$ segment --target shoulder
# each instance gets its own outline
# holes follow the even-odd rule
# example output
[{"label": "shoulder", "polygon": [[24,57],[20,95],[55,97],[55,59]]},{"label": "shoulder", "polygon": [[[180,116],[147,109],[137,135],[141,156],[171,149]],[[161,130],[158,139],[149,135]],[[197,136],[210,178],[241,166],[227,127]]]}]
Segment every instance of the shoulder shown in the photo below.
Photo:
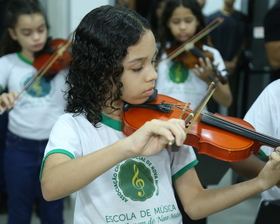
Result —
[{"label": "shoulder", "polygon": [[266,86],[262,92],[259,95],[255,101],[254,104],[261,106],[259,107],[264,107],[264,105],[273,105],[275,106],[279,105],[279,100],[278,100],[280,93],[280,79],[278,79]]},{"label": "shoulder", "polygon": [[280,79],[279,79],[277,80],[276,80],[269,84],[264,90],[265,93],[266,91],[269,95],[274,96],[278,98],[280,94]]},{"label": "shoulder", "polygon": [[70,130],[70,129],[74,129],[75,130],[81,128],[86,124],[89,123],[86,118],[82,114],[78,115],[71,113],[65,113],[59,117],[54,126],[53,130],[59,131],[57,130],[63,130],[66,132]]},{"label": "shoulder", "polygon": [[3,61],[8,62],[12,62],[16,59],[18,59],[17,53],[13,53],[5,55],[1,57],[0,58],[1,63]]},{"label": "shoulder", "polygon": [[81,114],[77,115],[79,114],[69,113],[65,113],[58,118],[58,122],[63,123],[74,124],[79,123],[83,123],[88,122],[85,116],[83,115],[85,114]]}]

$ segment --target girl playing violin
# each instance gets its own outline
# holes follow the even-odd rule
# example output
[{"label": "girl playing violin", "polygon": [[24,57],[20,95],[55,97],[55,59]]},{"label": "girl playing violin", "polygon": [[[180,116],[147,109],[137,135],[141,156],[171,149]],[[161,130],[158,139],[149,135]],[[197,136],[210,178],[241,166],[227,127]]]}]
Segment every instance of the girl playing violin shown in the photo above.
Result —
[{"label": "girl playing violin", "polygon": [[[184,121],[177,119],[165,121],[155,119],[147,122],[127,138],[122,131],[122,118],[124,102],[132,104],[140,104],[146,102],[154,92],[157,74],[153,68],[157,50],[154,36],[147,21],[136,12],[123,7],[106,5],[95,9],[88,13],[82,20],[75,31],[72,47],[73,58],[66,80],[68,84],[66,113],[61,116],[53,127],[42,164],[41,185],[44,198],[49,201],[60,199],[72,193],[77,192],[74,215],[74,223],[143,223],[163,223],[167,224],[182,223],[181,215],[176,202],[172,185],[174,184],[185,210],[192,219],[199,219],[232,206],[269,188],[277,183],[280,178],[280,156],[276,153],[271,153],[271,159],[256,178],[236,185],[218,189],[204,189],[201,185],[194,168],[197,162],[193,148],[182,144],[186,137],[184,130]],[[182,148],[177,152],[173,152],[166,146],[170,141]]]},{"label": "girl playing violin", "polygon": [[46,80],[45,77],[35,80],[34,84],[24,91],[22,95],[18,96],[24,85],[36,74],[37,70],[32,65],[35,59],[33,54],[42,50],[46,44],[48,35],[48,24],[44,13],[37,1],[21,0],[12,0],[7,5],[5,18],[7,30],[3,37],[2,46],[3,51],[0,60],[0,67],[1,71],[0,80],[0,89],[8,89],[8,93],[3,93],[0,97],[0,107],[8,109],[14,107],[8,114],[9,119],[7,136],[6,137],[6,145],[4,166],[8,197],[8,223],[12,224],[25,223],[30,223],[34,201],[38,202],[39,215],[41,219],[42,223],[50,223],[63,224],[63,201],[61,200],[50,202],[45,201],[42,196],[39,180],[38,179],[41,161],[50,131],[58,116],[62,114],[64,109],[65,103],[63,96],[62,88],[65,84],[65,74],[62,72],[58,74],[51,80]]},{"label": "girl playing violin", "polygon": [[[175,98],[183,102],[191,102],[190,108],[194,109],[206,93],[208,87],[212,80],[212,76],[214,73],[211,61],[207,57],[205,61],[200,57],[194,67],[188,67],[184,66],[184,63],[195,58],[189,51],[178,61],[171,60],[164,60],[159,63],[157,71],[159,75],[156,87],[159,93]],[[159,31],[159,50],[158,59],[164,59],[168,57],[166,51],[175,45],[179,46],[191,38],[205,27],[204,17],[201,11],[201,8],[197,0],[171,0],[166,3],[162,16],[161,25]],[[217,83],[216,89],[213,95],[214,100],[222,106],[229,107],[232,101],[232,95],[228,84]],[[220,53],[215,49],[204,44],[206,41],[206,36],[199,41],[204,45],[198,47],[203,51],[206,51],[213,55],[214,60],[213,63],[221,73],[222,77],[226,75],[225,66]]]}]

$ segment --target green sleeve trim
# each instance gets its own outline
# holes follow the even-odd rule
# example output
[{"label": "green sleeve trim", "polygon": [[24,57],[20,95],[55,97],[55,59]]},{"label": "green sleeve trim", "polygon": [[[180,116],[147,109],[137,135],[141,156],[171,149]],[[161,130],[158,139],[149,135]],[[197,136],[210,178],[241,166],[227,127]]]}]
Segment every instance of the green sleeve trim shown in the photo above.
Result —
[{"label": "green sleeve trim", "polygon": [[259,156],[263,158],[267,158],[268,156],[260,149],[258,153]]},{"label": "green sleeve trim", "polygon": [[172,176],[172,182],[173,182],[178,178],[184,173],[193,167],[198,164],[198,160],[197,159],[195,160],[183,168],[175,174]]},{"label": "green sleeve trim", "polygon": [[59,153],[64,154],[68,156],[72,159],[76,158],[75,157],[73,154],[66,150],[62,149],[55,149],[51,151],[46,154],[43,159],[42,162],[40,170],[40,174],[39,179],[41,183],[42,175],[42,173],[44,166],[45,161],[48,156],[55,153]]}]

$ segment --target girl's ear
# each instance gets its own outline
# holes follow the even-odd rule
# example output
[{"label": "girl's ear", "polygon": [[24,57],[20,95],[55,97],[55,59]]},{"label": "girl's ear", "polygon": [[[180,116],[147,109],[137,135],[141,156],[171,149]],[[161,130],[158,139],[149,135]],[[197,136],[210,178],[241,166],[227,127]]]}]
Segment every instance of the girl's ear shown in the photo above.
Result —
[{"label": "girl's ear", "polygon": [[8,27],[8,32],[11,37],[13,40],[17,40],[17,36],[14,30],[15,29],[9,28]]}]

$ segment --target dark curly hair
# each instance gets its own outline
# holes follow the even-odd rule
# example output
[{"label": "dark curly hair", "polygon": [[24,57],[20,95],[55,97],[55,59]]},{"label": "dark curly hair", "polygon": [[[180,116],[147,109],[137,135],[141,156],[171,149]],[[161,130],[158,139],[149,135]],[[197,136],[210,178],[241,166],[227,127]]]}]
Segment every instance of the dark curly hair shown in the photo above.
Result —
[{"label": "dark curly hair", "polygon": [[119,109],[112,106],[113,102],[119,100],[122,95],[122,89],[123,85],[120,80],[123,71],[122,60],[126,57],[128,47],[132,46],[138,43],[140,39],[147,30],[150,30],[150,26],[147,20],[135,12],[124,7],[106,5],[95,9],[88,13],[82,20],[75,31],[73,37],[72,53],[73,59],[70,63],[70,68],[66,79],[69,89],[66,94],[67,105],[64,111],[77,114],[84,113],[87,119],[96,127],[98,122],[102,121],[101,112],[104,107],[109,104],[113,111]]},{"label": "dark curly hair", "polygon": [[[158,60],[164,51],[166,47],[167,42],[172,41],[174,41],[174,38],[170,30],[167,25],[168,21],[172,15],[173,12],[177,7],[182,6],[188,8],[189,8],[196,17],[199,22],[199,25],[196,31],[196,33],[200,32],[205,26],[205,19],[200,6],[197,0],[168,0],[166,4],[162,14],[162,17],[160,23],[159,31],[158,40],[160,44],[158,56]],[[206,37],[205,37],[201,39],[202,43],[206,43]]]},{"label": "dark curly hair", "polygon": [[45,19],[47,29],[49,29],[49,25],[47,20],[46,15],[38,0],[12,0],[10,1],[9,1],[6,7],[4,20],[5,22],[5,31],[3,34],[1,41],[1,49],[0,56],[21,51],[21,47],[17,41],[13,40],[8,32],[8,28],[10,28],[14,29],[18,22],[18,18],[22,15],[30,15],[38,13],[42,15]]}]

